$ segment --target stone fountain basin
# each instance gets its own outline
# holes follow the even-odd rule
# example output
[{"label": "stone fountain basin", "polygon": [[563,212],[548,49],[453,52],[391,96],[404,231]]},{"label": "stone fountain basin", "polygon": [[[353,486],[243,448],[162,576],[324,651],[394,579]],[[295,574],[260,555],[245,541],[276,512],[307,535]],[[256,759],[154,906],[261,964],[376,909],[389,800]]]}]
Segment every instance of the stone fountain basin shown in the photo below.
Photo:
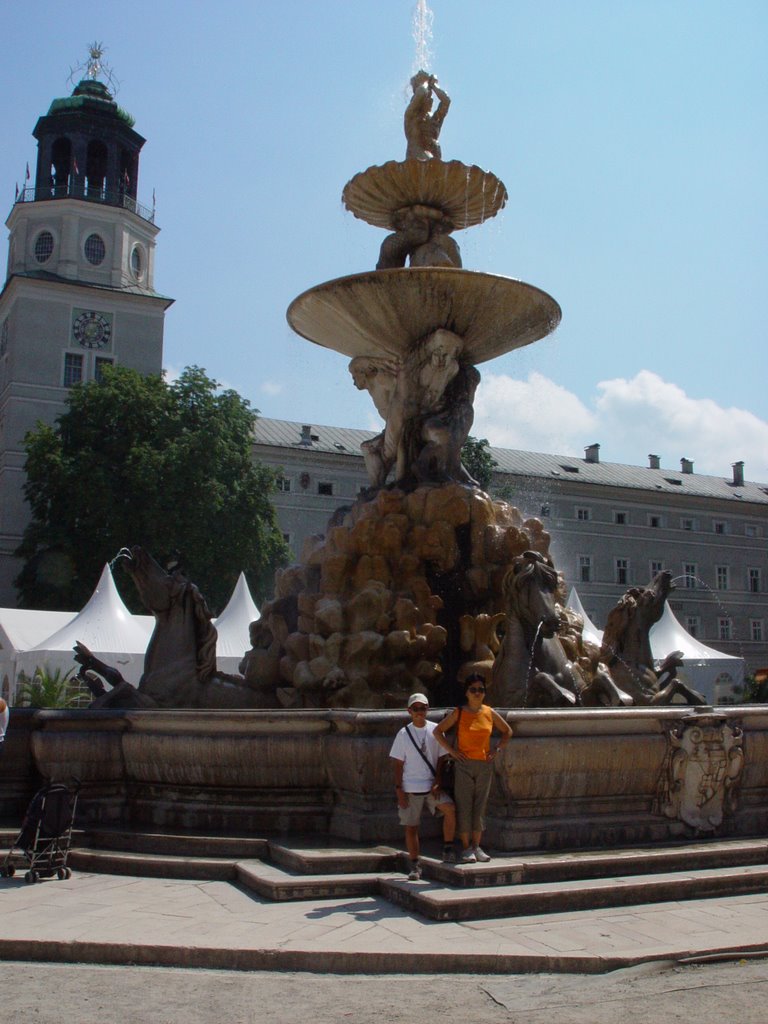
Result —
[{"label": "stone fountain basin", "polygon": [[380,270],[334,279],[303,292],[288,306],[287,322],[301,337],[350,357],[390,355],[399,358],[424,337],[443,327],[464,338],[467,358],[478,364],[532,343],[551,333],[561,321],[561,310],[557,302],[545,292],[529,284],[502,276],[454,268],[423,267]]},{"label": "stone fountain basin", "polygon": [[393,216],[399,209],[420,205],[439,209],[450,221],[454,229],[461,229],[480,224],[496,215],[505,204],[508,197],[505,186],[495,175],[474,165],[467,165],[459,161],[409,160],[404,162],[390,161],[383,165],[371,167],[359,173],[346,184],[342,196],[343,203],[356,217],[378,227],[393,229]]},{"label": "stone fountain basin", "polygon": [[[394,734],[406,721],[405,712],[351,710],[305,711],[38,711],[13,717],[4,758],[4,787],[13,786],[17,803],[23,789],[29,797],[41,777],[67,783],[74,775],[82,781],[81,820],[144,829],[188,829],[236,834],[282,833],[327,835],[363,841],[401,841],[388,754]],[[658,708],[500,711],[515,731],[513,739],[495,765],[495,780],[488,817],[488,843],[498,850],[569,848],[666,841],[691,833],[681,821],[666,816],[661,805],[670,777],[670,729],[712,719],[712,710],[679,706]],[[725,820],[718,834],[763,835],[768,824],[768,706],[716,708],[720,716],[743,728],[744,769],[737,788],[735,812]],[[444,712],[436,710],[429,715],[437,721]]]}]

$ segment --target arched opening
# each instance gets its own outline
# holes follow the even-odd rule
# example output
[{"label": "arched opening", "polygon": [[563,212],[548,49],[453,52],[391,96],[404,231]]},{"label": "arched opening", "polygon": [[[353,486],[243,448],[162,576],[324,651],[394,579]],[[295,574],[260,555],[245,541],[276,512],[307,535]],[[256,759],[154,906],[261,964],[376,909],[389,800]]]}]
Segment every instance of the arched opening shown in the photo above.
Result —
[{"label": "arched opening", "polygon": [[97,198],[104,199],[106,194],[106,184],[108,157],[108,152],[105,144],[97,140],[88,143],[86,170],[86,181],[85,185],[86,195],[90,198]]},{"label": "arched opening", "polygon": [[122,149],[120,155],[120,166],[119,191],[121,195],[125,195],[135,199],[137,192],[137,162],[135,154],[126,149]]},{"label": "arched opening", "polygon": [[54,141],[51,151],[51,159],[50,182],[52,195],[66,195],[68,191],[69,177],[72,170],[72,149],[70,140],[62,136]]}]

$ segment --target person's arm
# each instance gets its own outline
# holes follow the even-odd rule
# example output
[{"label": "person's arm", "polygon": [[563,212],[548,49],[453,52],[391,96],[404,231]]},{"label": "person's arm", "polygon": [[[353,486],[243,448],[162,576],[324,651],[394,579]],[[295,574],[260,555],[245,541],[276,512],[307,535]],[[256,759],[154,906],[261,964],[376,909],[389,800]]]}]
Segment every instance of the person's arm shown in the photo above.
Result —
[{"label": "person's arm", "polygon": [[433,734],[436,740],[445,753],[457,760],[462,761],[467,760],[466,755],[451,745],[445,736],[445,732],[454,726],[458,719],[458,710],[454,709],[452,712],[436,725]]},{"label": "person's arm", "polygon": [[390,758],[393,768],[394,785],[395,789],[398,806],[406,810],[409,805],[408,799],[402,787],[403,779],[404,761],[394,758]]},{"label": "person's arm", "polygon": [[496,711],[492,709],[492,720],[493,726],[502,734],[495,750],[491,751],[488,756],[488,760],[493,760],[500,751],[504,748],[511,738],[513,734],[511,727]]}]

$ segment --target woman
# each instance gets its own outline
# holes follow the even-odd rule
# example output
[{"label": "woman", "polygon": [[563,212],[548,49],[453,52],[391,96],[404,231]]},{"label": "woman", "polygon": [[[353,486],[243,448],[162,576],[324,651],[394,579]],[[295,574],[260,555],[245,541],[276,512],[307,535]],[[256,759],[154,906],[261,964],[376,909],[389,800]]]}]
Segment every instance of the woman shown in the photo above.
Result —
[{"label": "woman", "polygon": [[[498,713],[484,703],[486,689],[484,676],[470,672],[464,683],[466,705],[453,711],[435,727],[433,735],[437,741],[456,761],[454,797],[457,809],[458,833],[462,846],[461,863],[487,862],[491,859],[480,847],[484,825],[484,816],[493,776],[493,762],[497,754],[508,742],[512,735],[511,728]],[[456,746],[452,747],[444,734],[457,723]],[[496,750],[491,750],[490,741],[494,728],[502,734]]]}]

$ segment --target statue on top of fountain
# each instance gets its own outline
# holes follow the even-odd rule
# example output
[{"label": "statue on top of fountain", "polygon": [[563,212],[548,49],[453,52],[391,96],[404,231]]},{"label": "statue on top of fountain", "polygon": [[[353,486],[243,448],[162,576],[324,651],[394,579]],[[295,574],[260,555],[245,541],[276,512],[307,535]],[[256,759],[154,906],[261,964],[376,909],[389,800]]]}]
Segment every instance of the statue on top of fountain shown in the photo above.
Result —
[{"label": "statue on top of fountain", "polygon": [[[436,77],[420,69],[410,80],[413,94],[404,114],[404,128],[407,141],[406,160],[420,160],[441,159],[441,150],[437,140],[450,105],[450,97],[438,86]],[[438,97],[438,107],[432,112],[434,95]]]}]

